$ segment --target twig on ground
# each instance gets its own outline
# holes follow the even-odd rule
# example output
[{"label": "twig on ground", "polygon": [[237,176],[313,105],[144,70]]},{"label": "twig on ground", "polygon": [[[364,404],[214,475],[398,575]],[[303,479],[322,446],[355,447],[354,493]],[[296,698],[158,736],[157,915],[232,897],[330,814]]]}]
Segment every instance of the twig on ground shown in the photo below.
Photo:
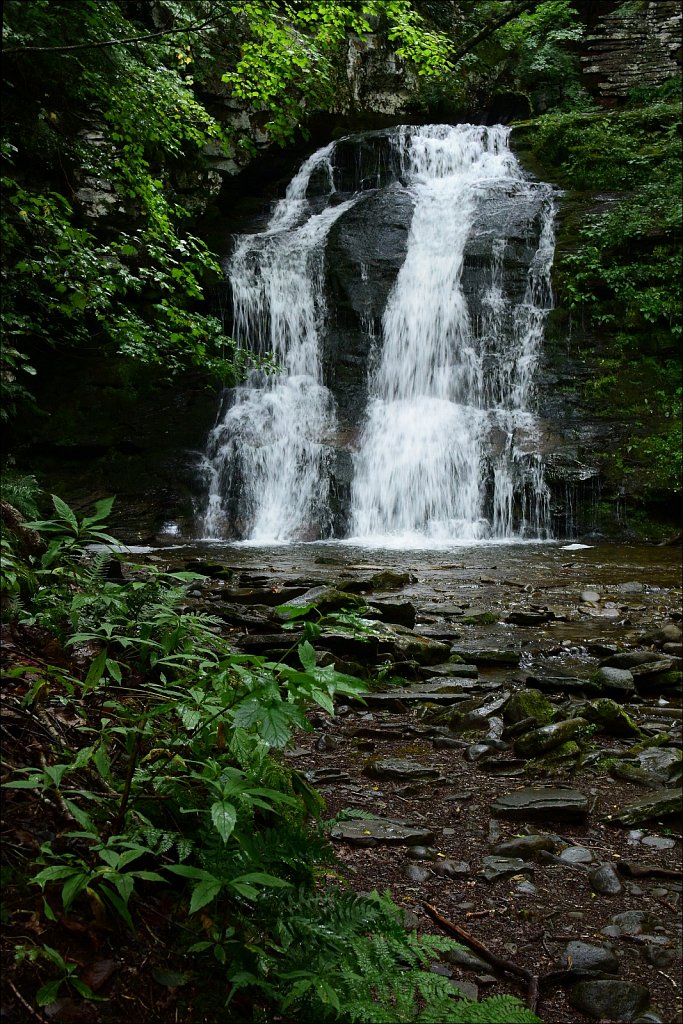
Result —
[{"label": "twig on ground", "polygon": [[520,966],[512,961],[500,957],[473,936],[462,926],[450,921],[441,915],[439,911],[429,903],[423,902],[422,906],[431,918],[445,930],[464,941],[491,963],[495,967],[502,971],[516,976],[527,982],[527,1005],[532,1012],[536,1011],[539,995],[539,977],[529,970]]},{"label": "twig on ground", "polygon": [[45,1018],[34,1010],[28,1002],[24,998],[16,987],[11,979],[7,979],[9,986],[18,1000],[24,1008],[31,1016],[35,1020],[39,1021],[44,1024]]}]

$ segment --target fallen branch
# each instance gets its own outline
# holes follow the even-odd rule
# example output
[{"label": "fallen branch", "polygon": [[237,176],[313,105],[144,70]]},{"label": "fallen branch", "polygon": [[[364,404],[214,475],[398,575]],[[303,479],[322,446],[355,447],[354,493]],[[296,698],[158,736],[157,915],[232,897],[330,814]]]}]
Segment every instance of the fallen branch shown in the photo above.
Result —
[{"label": "fallen branch", "polygon": [[442,916],[438,910],[429,903],[423,902],[422,906],[431,918],[446,931],[461,939],[482,956],[495,967],[503,972],[514,975],[527,982],[527,1006],[532,1012],[536,1012],[539,995],[539,977],[529,970],[520,966],[512,961],[500,957],[491,951],[463,927]]},{"label": "fallen branch", "polygon": [[45,1018],[34,1010],[21,994],[14,984],[11,979],[7,979],[9,986],[18,1000],[31,1017],[43,1024]]}]

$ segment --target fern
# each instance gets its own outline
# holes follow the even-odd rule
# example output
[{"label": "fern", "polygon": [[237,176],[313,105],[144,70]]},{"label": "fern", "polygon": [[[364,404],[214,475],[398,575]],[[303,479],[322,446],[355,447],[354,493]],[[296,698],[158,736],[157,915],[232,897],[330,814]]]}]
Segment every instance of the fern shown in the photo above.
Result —
[{"label": "fern", "polygon": [[538,1024],[539,1019],[512,996],[497,997],[478,1003],[461,996],[455,986],[446,978],[427,969],[442,953],[459,945],[449,938],[405,933],[399,909],[388,896],[360,896],[335,890],[325,892],[300,890],[258,906],[261,923],[273,912],[272,936],[254,957],[230,974],[234,993],[239,987],[258,991],[270,999],[276,996],[280,1011],[300,1020],[350,1024],[470,1024]]},{"label": "fern", "polygon": [[27,519],[33,520],[39,518],[38,497],[43,493],[35,478],[31,475],[23,475],[6,469],[3,473],[2,488],[2,497],[4,501],[11,505]]}]

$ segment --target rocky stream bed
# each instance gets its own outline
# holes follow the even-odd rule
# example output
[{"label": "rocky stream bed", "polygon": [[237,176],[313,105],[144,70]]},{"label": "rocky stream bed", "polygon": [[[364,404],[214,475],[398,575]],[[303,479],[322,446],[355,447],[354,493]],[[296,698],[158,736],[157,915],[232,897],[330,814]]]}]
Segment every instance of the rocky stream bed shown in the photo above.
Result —
[{"label": "rocky stream bed", "polygon": [[[308,712],[309,727],[280,755],[325,797],[329,834],[338,858],[337,878],[356,892],[387,891],[404,910],[407,928],[448,935],[462,943],[461,951],[431,965],[472,999],[511,991],[527,1002],[546,1024],[641,1021],[681,1024],[681,883],[682,653],[680,547],[539,544],[487,545],[443,551],[375,551],[344,544],[307,544],[269,548],[208,543],[131,548],[122,553],[124,578],[136,563],[195,571],[186,610],[209,611],[234,650],[296,663],[306,620],[317,622],[316,661],[362,679],[368,689],[362,699],[338,699],[333,716],[319,709]],[[175,989],[152,984],[138,967],[137,939],[120,947],[119,960],[101,960],[116,974],[119,1006],[126,1007],[129,989],[154,1020],[172,1019]],[[20,697],[9,682],[3,694],[3,719],[19,765],[27,747],[39,757],[44,738],[40,730],[28,741]],[[6,811],[7,836],[18,847],[38,848],[33,834],[47,827],[38,803],[27,818]],[[3,1014],[12,1020],[42,1019],[20,995],[28,980],[22,976],[18,989],[10,977]],[[53,1019],[83,1024],[99,1019],[97,1005],[60,999]],[[151,917],[150,945],[143,957],[162,971],[171,948],[154,937],[162,918]],[[63,717],[33,723],[60,737],[73,721]],[[5,655],[10,666],[23,639],[7,629]],[[47,928],[29,908],[22,917],[22,930]],[[7,937],[10,958],[16,935]]]},{"label": "rocky stream bed", "polygon": [[473,999],[510,990],[529,1000],[548,1024],[590,1021],[681,1021],[681,668],[680,551],[676,549],[536,545],[434,552],[390,553],[308,544],[298,549],[209,548],[148,553],[150,560],[194,569],[206,577],[190,594],[194,604],[221,618],[236,649],[285,657],[300,633],[282,628],[292,614],[277,607],[314,605],[314,618],[349,608],[369,623],[364,637],[340,618],[323,619],[317,659],[369,680],[366,700],[337,705],[335,716],[311,712],[312,733],[303,733],[285,756],[325,797],[330,818],[351,810],[330,828],[343,876],[356,891],[387,890],[405,910],[408,927],[451,934],[468,950],[434,966]]}]

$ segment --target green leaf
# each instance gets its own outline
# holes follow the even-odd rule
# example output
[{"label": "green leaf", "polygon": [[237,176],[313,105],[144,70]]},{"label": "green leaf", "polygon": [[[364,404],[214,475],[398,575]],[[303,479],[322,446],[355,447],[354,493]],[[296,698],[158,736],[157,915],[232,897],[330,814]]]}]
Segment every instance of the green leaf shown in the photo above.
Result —
[{"label": "green leaf", "polygon": [[94,834],[96,831],[95,825],[89,815],[84,811],[74,802],[70,800],[65,800],[65,804],[79,825],[89,833]]},{"label": "green leaf", "polygon": [[74,533],[78,533],[78,522],[75,514],[65,502],[55,494],[51,495],[53,504],[59,516],[69,524],[73,528]]},{"label": "green leaf", "polygon": [[218,879],[214,877],[212,879],[199,882],[193,891],[190,906],[190,913],[193,913],[209,903],[218,895],[222,887],[222,882]]},{"label": "green leaf", "polygon": [[299,645],[298,650],[299,657],[302,665],[307,671],[309,671],[315,668],[317,659],[315,650],[307,639]]},{"label": "green leaf", "polygon": [[222,839],[224,843],[227,843],[229,837],[233,831],[236,823],[237,813],[236,808],[230,803],[226,801],[217,801],[212,804],[211,809],[211,816],[213,823]]},{"label": "green leaf", "polygon": [[62,984],[62,979],[57,979],[46,984],[39,989],[35,997],[37,1005],[41,1007],[46,1006],[52,1003],[56,1000],[59,990]]},{"label": "green leaf", "polygon": [[187,865],[180,864],[178,865],[167,865],[166,870],[184,877],[203,880],[212,880],[216,877],[207,871]]},{"label": "green leaf", "polygon": [[66,911],[76,897],[86,886],[89,880],[89,875],[82,872],[81,871],[64,884],[61,895],[64,908]]},{"label": "green leaf", "polygon": [[273,888],[293,888],[292,883],[265,872],[251,872],[239,876],[231,881],[230,884],[238,883],[254,883]]},{"label": "green leaf", "polygon": [[107,649],[105,648],[98,653],[91,663],[83,685],[86,690],[96,686],[101,680],[107,659]]},{"label": "green leaf", "polygon": [[111,887],[103,884],[99,887],[102,894],[116,911],[132,932],[135,932],[135,927],[128,909],[125,903],[121,898]]},{"label": "green leaf", "polygon": [[32,880],[32,882],[44,887],[47,883],[81,874],[80,869],[69,865],[50,865],[38,873]]}]

